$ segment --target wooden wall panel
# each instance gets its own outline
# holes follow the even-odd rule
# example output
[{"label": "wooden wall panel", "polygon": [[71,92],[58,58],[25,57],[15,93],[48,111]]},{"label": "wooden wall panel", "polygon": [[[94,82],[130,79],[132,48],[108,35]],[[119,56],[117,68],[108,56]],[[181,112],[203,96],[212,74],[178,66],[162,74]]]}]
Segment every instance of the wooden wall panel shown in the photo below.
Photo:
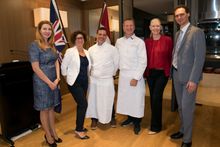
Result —
[{"label": "wooden wall panel", "polygon": [[[27,50],[28,52],[28,44],[35,39],[35,32],[36,28],[34,27],[33,8],[44,7],[49,8],[50,4],[50,0],[8,0],[6,1],[0,1],[0,19],[5,21],[1,21],[0,26],[0,42],[1,46],[0,47],[0,63],[9,62],[14,59],[24,60],[28,60]],[[81,11],[82,6],[81,2],[77,1],[65,0],[57,0],[57,3],[60,10],[68,11],[68,22],[69,28],[65,29],[67,33],[67,37],[69,38],[71,32],[81,29],[82,19],[81,20],[82,14],[82,9]],[[14,50],[14,53],[9,51]]]},{"label": "wooden wall panel", "polygon": [[[88,0],[85,2],[83,2],[83,5],[84,9],[93,9],[102,8],[103,4],[103,0],[94,0],[96,1],[92,0]],[[108,6],[112,6],[119,5],[119,0],[106,0],[106,2]]]}]

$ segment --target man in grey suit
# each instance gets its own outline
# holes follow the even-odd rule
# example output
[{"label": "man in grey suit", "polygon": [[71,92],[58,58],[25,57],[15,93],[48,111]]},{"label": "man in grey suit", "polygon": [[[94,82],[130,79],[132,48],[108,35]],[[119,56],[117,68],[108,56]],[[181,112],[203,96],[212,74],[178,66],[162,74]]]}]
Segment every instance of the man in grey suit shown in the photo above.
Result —
[{"label": "man in grey suit", "polygon": [[196,27],[191,25],[189,21],[189,9],[185,6],[179,6],[175,8],[174,13],[176,22],[180,25],[180,30],[176,33],[175,40],[175,44],[173,52],[172,68],[174,85],[177,98],[178,107],[178,111],[180,116],[180,123],[181,121],[180,129],[178,132],[171,135],[171,139],[178,139],[183,138],[183,141],[181,147],[191,147],[192,143],[192,129],[194,114],[195,105],[195,101],[198,84],[202,77],[202,71],[205,59],[205,53],[206,49],[205,38],[204,32],[200,29]]}]

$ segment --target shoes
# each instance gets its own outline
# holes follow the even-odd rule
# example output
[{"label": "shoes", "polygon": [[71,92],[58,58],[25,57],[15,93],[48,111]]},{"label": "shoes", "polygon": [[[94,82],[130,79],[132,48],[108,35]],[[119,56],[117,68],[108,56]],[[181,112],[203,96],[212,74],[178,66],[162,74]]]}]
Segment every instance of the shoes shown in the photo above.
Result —
[{"label": "shoes", "polygon": [[110,123],[110,124],[112,128],[116,128],[116,120],[114,119],[112,119]]},{"label": "shoes", "polygon": [[[76,137],[78,137],[78,138],[83,140],[87,139],[91,138],[90,137],[86,135],[84,134],[86,133],[82,132],[75,131]],[[83,134],[85,135],[82,135]]]},{"label": "shoes", "polygon": [[121,123],[121,126],[124,127],[133,123],[131,119],[128,118],[128,119]]},{"label": "shoes", "polygon": [[83,131],[84,132],[88,132],[88,129],[87,128],[83,128],[82,132]]},{"label": "shoes", "polygon": [[160,132],[161,131],[155,132],[157,131],[150,131],[149,130],[148,135],[154,135]]},{"label": "shoes", "polygon": [[137,136],[139,134],[141,129],[140,126],[141,125],[135,125],[134,128],[134,132]]},{"label": "shoes", "polygon": [[91,128],[92,130],[96,130],[97,126],[97,120],[93,119],[92,118]]},{"label": "shoes", "polygon": [[182,147],[191,147],[192,146],[192,142],[186,143],[183,142],[181,146]]},{"label": "shoes", "polygon": [[46,142],[49,146],[50,147],[57,147],[57,145],[55,141],[53,143],[49,143],[46,137],[46,135],[44,135],[44,137],[46,141]]},{"label": "shoes", "polygon": [[57,143],[62,143],[62,139],[58,137],[58,139],[54,139],[56,138],[53,136],[52,136],[56,144]]},{"label": "shoes", "polygon": [[182,138],[184,134],[180,132],[178,132],[173,134],[169,137],[172,139],[178,139]]},{"label": "shoes", "polygon": [[55,139],[54,137],[54,141],[57,143],[62,143],[62,139],[61,138]]}]

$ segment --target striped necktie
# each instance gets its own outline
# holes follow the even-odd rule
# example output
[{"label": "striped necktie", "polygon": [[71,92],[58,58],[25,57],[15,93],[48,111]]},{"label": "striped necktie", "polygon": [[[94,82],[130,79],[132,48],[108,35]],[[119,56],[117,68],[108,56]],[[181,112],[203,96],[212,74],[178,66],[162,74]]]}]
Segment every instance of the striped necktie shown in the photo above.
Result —
[{"label": "striped necktie", "polygon": [[173,60],[172,65],[177,69],[178,68],[177,65],[177,56],[182,40],[183,36],[183,32],[181,29],[176,43],[175,48]]}]

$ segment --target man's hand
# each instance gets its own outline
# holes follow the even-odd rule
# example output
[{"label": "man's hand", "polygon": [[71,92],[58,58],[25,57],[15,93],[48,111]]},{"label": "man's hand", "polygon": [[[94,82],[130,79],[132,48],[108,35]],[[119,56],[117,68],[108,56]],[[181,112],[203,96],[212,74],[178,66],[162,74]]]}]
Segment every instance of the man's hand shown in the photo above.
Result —
[{"label": "man's hand", "polygon": [[138,82],[138,80],[134,79],[133,78],[130,82],[130,86],[136,86]]},{"label": "man's hand", "polygon": [[197,84],[191,81],[188,81],[187,85],[186,86],[187,91],[190,93],[194,92],[197,88]]}]

